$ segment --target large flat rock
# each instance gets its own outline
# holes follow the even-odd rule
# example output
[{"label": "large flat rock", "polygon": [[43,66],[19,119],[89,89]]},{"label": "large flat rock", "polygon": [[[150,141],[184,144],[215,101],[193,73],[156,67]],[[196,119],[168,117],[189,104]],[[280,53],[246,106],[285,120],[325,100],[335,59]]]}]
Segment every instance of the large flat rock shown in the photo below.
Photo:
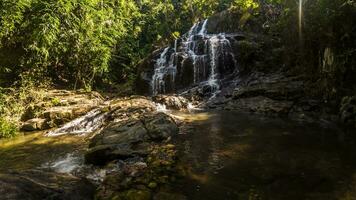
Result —
[{"label": "large flat rock", "polygon": [[90,143],[89,148],[85,156],[86,163],[98,165],[103,165],[113,160],[124,159],[136,156],[146,156],[149,152],[151,144],[162,141],[178,133],[178,127],[172,118],[165,114],[161,113],[156,113],[149,115],[143,115],[138,119],[131,119],[119,122],[114,122],[93,138]]}]

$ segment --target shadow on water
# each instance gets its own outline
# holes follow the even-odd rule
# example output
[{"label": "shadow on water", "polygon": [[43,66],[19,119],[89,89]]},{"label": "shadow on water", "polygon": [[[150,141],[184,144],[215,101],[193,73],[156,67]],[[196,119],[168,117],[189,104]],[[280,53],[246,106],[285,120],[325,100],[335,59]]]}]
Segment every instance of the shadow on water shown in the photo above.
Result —
[{"label": "shadow on water", "polygon": [[212,113],[206,120],[193,121],[190,133],[181,135],[179,141],[185,144],[181,146],[183,154],[182,164],[186,177],[173,187],[179,192],[183,192],[191,200],[209,199],[213,200],[236,199],[286,199],[291,200],[296,199],[356,199],[356,146],[354,140],[349,140],[342,137],[342,132],[334,127],[322,127],[317,124],[303,124],[281,119],[256,116],[231,112]]},{"label": "shadow on water", "polygon": [[54,160],[58,158],[74,151],[84,149],[87,142],[84,137],[69,136],[53,137],[46,137],[43,132],[38,132],[27,135],[20,136],[14,139],[4,140],[0,140],[0,172],[6,172],[10,170],[24,170],[37,168],[49,161]]}]

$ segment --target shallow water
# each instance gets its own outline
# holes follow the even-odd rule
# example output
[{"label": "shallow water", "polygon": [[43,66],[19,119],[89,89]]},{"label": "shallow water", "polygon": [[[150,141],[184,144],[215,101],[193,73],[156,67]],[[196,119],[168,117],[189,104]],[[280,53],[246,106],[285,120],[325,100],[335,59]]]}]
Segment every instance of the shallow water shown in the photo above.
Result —
[{"label": "shallow water", "polygon": [[182,163],[186,177],[173,186],[174,190],[187,196],[189,200],[260,199],[299,199],[356,199],[356,146],[353,139],[345,137],[342,132],[331,125],[303,124],[277,118],[268,118],[260,116],[230,112],[216,112],[214,113],[186,114],[181,116],[188,119],[191,123],[189,130],[186,134],[181,135],[178,142],[182,143]]},{"label": "shallow water", "polygon": [[[48,167],[50,168],[50,163],[54,166],[53,170],[57,169],[62,172],[67,170],[63,168],[58,168],[66,164],[65,160],[60,166],[60,159],[66,157],[74,152],[78,152],[82,151],[87,147],[88,139],[84,137],[72,136],[46,137],[44,132],[29,133],[31,134],[21,135],[12,139],[0,140],[0,172],[6,173],[10,170],[24,170]],[[59,164],[55,165],[56,161]],[[67,166],[70,168],[73,166]]]}]

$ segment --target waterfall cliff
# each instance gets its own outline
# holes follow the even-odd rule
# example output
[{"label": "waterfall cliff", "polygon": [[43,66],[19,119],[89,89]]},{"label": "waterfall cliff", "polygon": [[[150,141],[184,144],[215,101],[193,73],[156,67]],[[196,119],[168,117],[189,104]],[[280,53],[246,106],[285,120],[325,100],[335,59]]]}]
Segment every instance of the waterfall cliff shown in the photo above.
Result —
[{"label": "waterfall cliff", "polygon": [[202,88],[207,96],[212,96],[219,92],[222,86],[223,81],[230,76],[238,72],[238,63],[235,54],[236,50],[234,46],[236,39],[239,35],[232,33],[210,33],[208,30],[209,20],[207,19],[193,25],[189,31],[180,38],[176,40],[170,45],[156,52],[150,63],[145,66],[148,69],[140,74],[140,78],[146,82],[147,94],[155,95],[160,94],[180,93],[195,87]]}]

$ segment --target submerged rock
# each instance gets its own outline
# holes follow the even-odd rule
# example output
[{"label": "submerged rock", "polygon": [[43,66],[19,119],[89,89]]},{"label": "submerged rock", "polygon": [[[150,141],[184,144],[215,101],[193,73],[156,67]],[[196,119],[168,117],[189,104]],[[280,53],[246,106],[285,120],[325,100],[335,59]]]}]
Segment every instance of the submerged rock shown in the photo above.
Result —
[{"label": "submerged rock", "polygon": [[84,200],[93,199],[94,195],[95,188],[90,182],[85,179],[78,178],[68,175],[40,171],[34,170],[22,172],[19,173],[15,172],[7,174],[0,174],[0,192],[2,200],[40,200],[44,199],[61,200],[65,199],[68,200]]},{"label": "submerged rock", "polygon": [[139,119],[134,119],[121,122],[114,122],[93,138],[90,143],[89,148],[85,155],[85,159],[86,163],[99,165],[103,165],[113,160],[120,159],[124,159],[136,156],[143,156],[147,155],[149,151],[150,143],[162,141],[178,133],[178,128],[173,119],[167,115],[161,113],[143,116]]},{"label": "submerged rock", "polygon": [[[160,187],[175,180],[175,176],[179,174],[176,166],[177,158],[175,146],[171,144],[165,145],[155,145],[150,148],[149,153],[144,162],[126,163],[125,164],[120,171],[112,173],[105,178],[101,186],[97,189],[96,199],[121,199],[125,200],[132,199],[139,199],[148,200],[153,198],[156,199],[156,194],[160,191]],[[168,193],[164,193],[158,196],[158,199],[163,199],[169,195]],[[172,195],[172,197],[180,197],[180,195]]]}]

